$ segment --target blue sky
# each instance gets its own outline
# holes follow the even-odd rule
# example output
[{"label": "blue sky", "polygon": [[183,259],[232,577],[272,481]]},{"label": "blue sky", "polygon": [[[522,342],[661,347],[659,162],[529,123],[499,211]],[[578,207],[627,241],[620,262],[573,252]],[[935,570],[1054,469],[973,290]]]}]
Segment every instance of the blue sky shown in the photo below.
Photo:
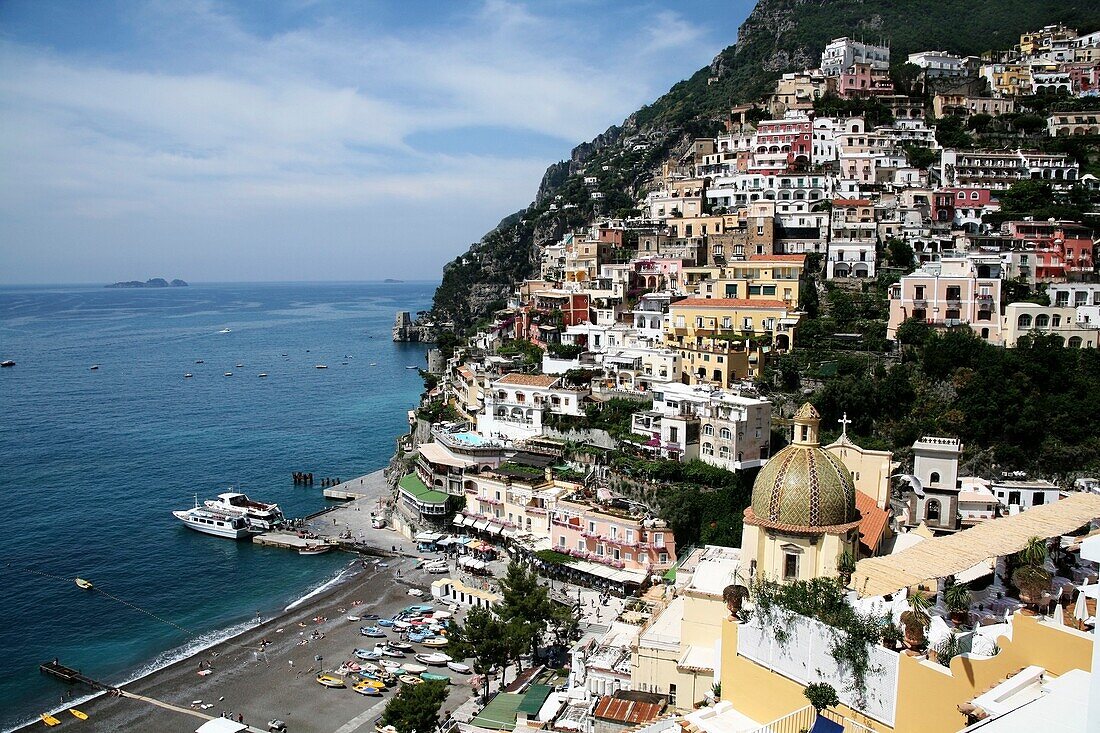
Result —
[{"label": "blue sky", "polygon": [[233,2],[3,0],[0,4],[0,283],[98,282],[159,276],[201,281],[437,279],[441,267],[506,215],[530,203],[545,167],[695,71],[731,42],[752,4],[746,0],[693,2],[566,0],[562,2],[331,2],[324,0]]}]

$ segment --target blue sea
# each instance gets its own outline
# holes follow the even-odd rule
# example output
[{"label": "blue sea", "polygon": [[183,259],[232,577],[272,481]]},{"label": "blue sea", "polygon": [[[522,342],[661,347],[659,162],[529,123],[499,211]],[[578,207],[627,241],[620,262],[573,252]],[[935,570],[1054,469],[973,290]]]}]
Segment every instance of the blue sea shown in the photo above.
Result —
[{"label": "blue sea", "polygon": [[[390,331],[396,311],[428,308],[434,283],[401,283],[217,284],[168,289],[115,290],[98,287],[0,287],[0,360],[15,359],[17,366],[0,370],[0,672],[0,728],[7,728],[58,704],[63,686],[39,674],[37,664],[55,658],[96,678],[120,682],[180,656],[187,649],[247,624],[259,613],[267,617],[339,574],[349,560],[342,552],[312,557],[201,535],[183,527],[170,513],[235,486],[262,500],[278,502],[288,516],[302,516],[323,508],[321,477],[353,478],[384,466],[423,386],[409,365],[424,366],[424,346],[392,343]],[[85,577],[106,591],[195,634],[190,635],[100,595],[79,590],[70,578]],[[294,487],[291,472],[313,471],[314,487]]]}]

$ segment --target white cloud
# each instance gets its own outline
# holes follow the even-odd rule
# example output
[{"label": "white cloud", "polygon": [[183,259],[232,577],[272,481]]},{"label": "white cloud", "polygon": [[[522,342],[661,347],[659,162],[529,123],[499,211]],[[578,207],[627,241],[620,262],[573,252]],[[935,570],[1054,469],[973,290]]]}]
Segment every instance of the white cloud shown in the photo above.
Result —
[{"label": "white cloud", "polygon": [[[248,31],[216,2],[185,6],[156,2],[144,6],[135,22],[153,49],[162,41],[167,51],[89,57],[8,41],[0,42],[0,214],[21,221],[19,241],[1,235],[4,259],[33,258],[34,217],[51,217],[50,237],[83,221],[111,222],[140,215],[167,228],[184,219],[262,216],[264,211],[293,211],[322,220],[335,209],[353,210],[386,202],[396,210],[433,208],[457,221],[453,252],[504,215],[529,200],[547,161],[528,154],[465,155],[459,133],[448,154],[416,149],[407,141],[417,133],[481,126],[511,128],[561,139],[563,150],[613,124],[650,96],[663,73],[652,58],[665,52],[691,73],[697,63],[683,57],[709,58],[713,51],[700,48],[701,31],[674,12],[656,12],[650,25],[605,36],[574,20],[537,14],[524,5],[491,0],[450,26],[387,34],[376,29],[347,27],[329,18],[266,37]],[[496,210],[489,221],[462,220],[463,212]]]}]

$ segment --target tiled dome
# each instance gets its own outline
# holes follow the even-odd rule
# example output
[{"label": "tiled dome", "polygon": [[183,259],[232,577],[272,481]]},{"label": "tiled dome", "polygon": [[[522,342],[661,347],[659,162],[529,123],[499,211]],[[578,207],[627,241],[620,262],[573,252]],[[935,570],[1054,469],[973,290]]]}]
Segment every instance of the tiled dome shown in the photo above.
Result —
[{"label": "tiled dome", "polygon": [[832,527],[858,522],[860,516],[855,504],[855,488],[851,473],[838,458],[820,447],[817,441],[816,430],[820,417],[814,408],[807,403],[794,415],[796,441],[773,456],[757,475],[752,494],[751,508],[746,513],[746,519],[757,524],[805,529]]}]

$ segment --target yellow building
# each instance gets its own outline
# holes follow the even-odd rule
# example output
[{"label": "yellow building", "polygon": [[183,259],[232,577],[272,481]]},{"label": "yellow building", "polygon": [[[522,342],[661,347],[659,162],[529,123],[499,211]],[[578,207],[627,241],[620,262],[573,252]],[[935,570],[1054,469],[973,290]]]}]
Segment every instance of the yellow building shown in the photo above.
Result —
[{"label": "yellow building", "polygon": [[[755,376],[763,368],[762,357],[765,352],[759,347],[768,342],[781,352],[791,349],[793,339],[793,328],[798,319],[784,301],[720,298],[688,298],[671,304],[665,326],[665,345],[681,354],[682,377],[687,384],[714,384],[725,387],[737,381]],[[755,344],[745,343],[749,339],[756,340]]]},{"label": "yellow building", "polygon": [[735,583],[739,553],[733,548],[709,546],[698,551],[681,566],[681,573],[691,572],[691,578],[664,609],[655,614],[639,634],[631,654],[631,689],[668,695],[673,708],[681,712],[689,711],[711,691],[716,679],[726,607],[722,595],[725,587]]},{"label": "yellow building", "polygon": [[836,456],[821,447],[818,440],[820,417],[812,405],[806,403],[796,412],[794,419],[793,442],[774,455],[759,473],[754,483],[751,505],[745,512],[741,554],[742,576],[749,577],[763,576],[784,581],[807,580],[820,577],[834,577],[838,574],[837,561],[846,551],[855,557],[860,518],[856,505],[856,490],[851,473]]},{"label": "yellow building", "polygon": [[743,260],[735,260],[723,265],[683,268],[681,272],[684,291],[702,298],[719,298],[746,299],[752,301],[769,301],[780,300],[792,310],[797,310],[799,303],[799,280],[805,266],[805,254],[783,255],[751,255]]}]

